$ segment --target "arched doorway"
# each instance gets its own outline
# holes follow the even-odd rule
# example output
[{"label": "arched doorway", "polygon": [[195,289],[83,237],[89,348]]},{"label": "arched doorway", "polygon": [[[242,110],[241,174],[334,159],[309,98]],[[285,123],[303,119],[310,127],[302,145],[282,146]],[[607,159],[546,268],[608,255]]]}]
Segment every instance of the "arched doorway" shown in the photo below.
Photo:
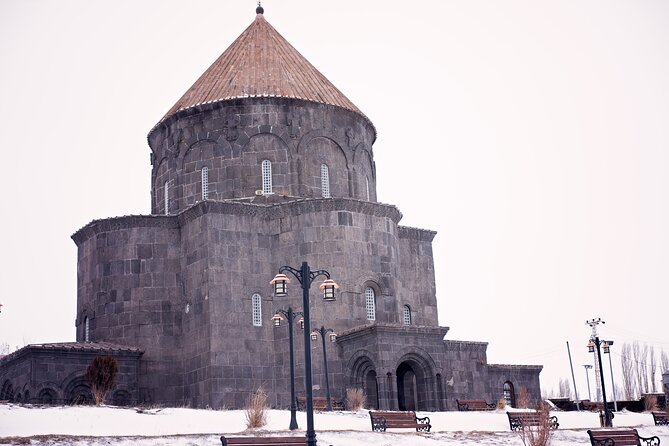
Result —
[{"label": "arched doorway", "polygon": [[365,385],[364,387],[366,403],[366,408],[371,409],[378,409],[379,407],[378,388],[377,375],[375,370],[369,370],[366,375],[365,380]]},{"label": "arched doorway", "polygon": [[404,362],[399,365],[396,372],[398,395],[398,408],[402,411],[415,411],[417,408],[418,395],[417,394],[417,385],[416,374],[411,366],[408,362]]},{"label": "arched doorway", "polygon": [[434,365],[429,356],[423,356],[414,351],[404,355],[398,363],[395,374],[397,394],[397,406],[399,410],[437,410],[437,387],[435,381]]},{"label": "arched doorway", "polygon": [[506,403],[508,405],[515,408],[516,406],[516,401],[514,388],[513,384],[509,381],[506,381],[503,386],[503,396]]},{"label": "arched doorway", "polygon": [[366,408],[373,409],[377,409],[381,408],[379,389],[376,370],[374,363],[371,358],[370,352],[363,350],[358,350],[349,361],[347,379],[349,388],[361,389],[365,395],[365,399],[364,403]]}]

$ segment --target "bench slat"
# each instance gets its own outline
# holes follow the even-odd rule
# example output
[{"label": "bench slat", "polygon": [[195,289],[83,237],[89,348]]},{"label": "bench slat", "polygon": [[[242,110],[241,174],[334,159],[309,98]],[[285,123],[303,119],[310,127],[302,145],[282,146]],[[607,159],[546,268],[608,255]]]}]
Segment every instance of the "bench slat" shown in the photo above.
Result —
[{"label": "bench slat", "polygon": [[387,428],[414,428],[418,431],[430,432],[431,427],[429,417],[417,417],[415,411],[408,411],[404,412],[400,411],[369,411],[372,428],[373,431],[380,431],[385,432]]},{"label": "bench slat", "polygon": [[601,429],[599,430],[588,430],[588,431],[592,446],[641,446],[642,442],[647,446],[658,446],[660,443],[660,439],[656,436],[648,438],[639,436],[637,429]]},{"label": "bench slat", "polygon": [[539,412],[533,411],[535,412],[507,412],[510,428],[513,431],[518,431],[525,427],[531,426],[536,428],[545,422],[550,429],[557,429],[559,426],[558,420],[556,416],[549,416],[543,415]]},{"label": "bench slat", "polygon": [[223,446],[241,446],[245,445],[266,446],[306,446],[306,437],[229,437],[221,436],[221,442]]},{"label": "bench slat", "polygon": [[669,425],[669,418],[666,412],[653,411],[652,413],[655,425]]},{"label": "bench slat", "polygon": [[479,411],[494,410],[496,407],[496,403],[488,403],[484,400],[462,400],[456,399],[456,403],[459,411]]}]

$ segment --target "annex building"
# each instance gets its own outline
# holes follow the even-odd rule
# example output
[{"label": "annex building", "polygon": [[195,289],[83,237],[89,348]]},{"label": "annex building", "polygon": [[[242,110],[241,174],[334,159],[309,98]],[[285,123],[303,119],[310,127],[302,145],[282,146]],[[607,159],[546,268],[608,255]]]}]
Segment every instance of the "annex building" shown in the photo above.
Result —
[{"label": "annex building", "polygon": [[[0,400],[36,403],[68,403],[91,400],[83,374],[95,355],[111,354],[119,358],[120,377],[111,402],[118,404],[148,404],[222,408],[244,408],[250,394],[260,387],[267,389],[272,407],[288,408],[290,401],[288,325],[275,328],[270,320],[278,309],[302,310],[302,290],[294,282],[287,297],[274,297],[270,281],[284,264],[297,267],[306,260],[313,269],[326,269],[339,286],[336,302],[323,302],[315,285],[311,291],[311,327],[328,327],[337,333],[336,342],[326,344],[331,397],[342,400],[348,387],[364,388],[368,407],[422,411],[454,410],[456,399],[484,399],[491,402],[504,398],[513,405],[523,387],[534,401],[540,397],[539,366],[487,364],[487,343],[447,340],[448,327],[438,325],[432,242],[436,232],[401,225],[402,213],[394,205],[378,203],[373,148],[377,133],[370,119],[320,73],[270,25],[259,7],[254,20],[148,133],[152,167],[151,214],[94,220],[71,236],[78,248],[76,342],[29,345],[0,360]],[[321,340],[306,347],[312,349],[314,396],[324,396],[326,388]],[[299,396],[304,394],[303,340],[295,324],[296,389]]]}]

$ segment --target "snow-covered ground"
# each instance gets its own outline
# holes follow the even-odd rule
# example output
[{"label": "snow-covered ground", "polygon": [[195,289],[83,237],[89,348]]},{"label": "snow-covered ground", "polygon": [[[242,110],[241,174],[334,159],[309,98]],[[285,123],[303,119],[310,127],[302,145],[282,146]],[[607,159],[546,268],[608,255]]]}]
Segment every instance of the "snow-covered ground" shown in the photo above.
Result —
[{"label": "snow-covered ground", "polygon": [[[221,445],[219,438],[222,434],[247,435],[244,410],[202,410],[179,408],[134,409],[130,408],[70,406],[57,407],[22,406],[11,404],[0,404],[0,444],[31,444],[88,446],[111,445],[120,446],[139,445],[144,446],[165,445],[184,446]],[[316,413],[314,418],[318,444],[322,446],[411,446],[476,444],[487,445],[523,445],[519,435],[510,431],[505,411],[483,412],[419,412],[418,416],[429,416],[433,427],[431,433],[418,433],[408,430],[394,430],[384,433],[372,432],[367,411],[346,412]],[[598,414],[586,412],[554,412],[560,424],[553,437],[553,446],[564,446],[576,444],[589,444],[587,429],[599,427]],[[659,436],[663,445],[669,446],[669,427],[654,426],[652,416],[646,413],[618,412],[614,417],[614,427],[635,426],[642,436]],[[290,411],[272,410],[268,414],[268,425],[260,431],[269,435],[289,435]],[[306,415],[298,411],[297,419],[302,435],[306,426]]]}]

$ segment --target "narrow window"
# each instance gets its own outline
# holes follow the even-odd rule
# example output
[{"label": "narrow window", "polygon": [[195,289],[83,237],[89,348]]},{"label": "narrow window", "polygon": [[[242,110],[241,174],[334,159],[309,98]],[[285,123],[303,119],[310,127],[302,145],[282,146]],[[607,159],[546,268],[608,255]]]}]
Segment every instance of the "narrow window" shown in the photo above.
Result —
[{"label": "narrow window", "polygon": [[272,187],[272,171],[271,162],[268,160],[264,160],[262,163],[262,186],[263,194],[273,194]]},{"label": "narrow window", "polygon": [[329,170],[327,164],[321,164],[321,189],[323,198],[330,198],[330,191],[329,174]]},{"label": "narrow window", "polygon": [[167,180],[164,184],[164,205],[165,215],[169,215],[169,186]]},{"label": "narrow window", "polygon": [[409,306],[408,305],[404,305],[403,310],[403,324],[407,326],[412,324],[411,323],[411,311]]},{"label": "narrow window", "polygon": [[201,171],[202,193],[202,200],[207,200],[208,196],[208,167],[204,166]]},{"label": "narrow window", "polygon": [[366,310],[367,320],[373,321],[376,319],[375,292],[371,287],[367,287],[365,290]]},{"label": "narrow window", "polygon": [[368,202],[370,199],[369,183],[369,179],[367,177],[365,178],[366,184],[366,198]]},{"label": "narrow window", "polygon": [[90,318],[86,317],[84,319],[84,341],[86,342],[90,341],[90,326],[89,319]]},{"label": "narrow window", "polygon": [[253,326],[262,326],[261,302],[261,297],[258,293],[252,295],[252,304]]}]

